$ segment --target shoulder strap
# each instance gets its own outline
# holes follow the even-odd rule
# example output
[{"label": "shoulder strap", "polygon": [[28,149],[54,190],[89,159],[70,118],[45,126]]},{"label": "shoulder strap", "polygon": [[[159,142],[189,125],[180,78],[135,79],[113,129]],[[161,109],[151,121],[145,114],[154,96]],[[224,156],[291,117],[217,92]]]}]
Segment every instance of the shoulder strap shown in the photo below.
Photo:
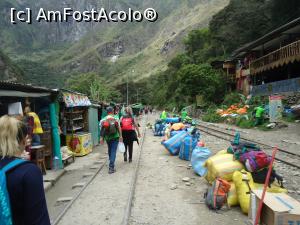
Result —
[{"label": "shoulder strap", "polygon": [[27,162],[26,160],[20,159],[17,159],[13,160],[13,161],[9,163],[5,166],[2,168],[3,172],[5,173],[15,167],[23,163]]}]

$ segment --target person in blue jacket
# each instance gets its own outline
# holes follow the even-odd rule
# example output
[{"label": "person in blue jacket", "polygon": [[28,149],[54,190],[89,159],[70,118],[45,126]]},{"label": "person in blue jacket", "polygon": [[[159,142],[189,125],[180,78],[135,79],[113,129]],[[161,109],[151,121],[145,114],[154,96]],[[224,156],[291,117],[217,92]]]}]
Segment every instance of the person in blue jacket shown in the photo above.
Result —
[{"label": "person in blue jacket", "polygon": [[[7,189],[9,196],[12,213],[13,225],[50,225],[50,221],[46,203],[45,195],[43,185],[43,178],[40,169],[34,164],[28,161],[17,166],[10,170],[6,173]],[[5,115],[0,118],[0,169],[1,169],[16,159],[20,158],[25,148],[27,137],[27,129],[25,124],[13,117]]]}]

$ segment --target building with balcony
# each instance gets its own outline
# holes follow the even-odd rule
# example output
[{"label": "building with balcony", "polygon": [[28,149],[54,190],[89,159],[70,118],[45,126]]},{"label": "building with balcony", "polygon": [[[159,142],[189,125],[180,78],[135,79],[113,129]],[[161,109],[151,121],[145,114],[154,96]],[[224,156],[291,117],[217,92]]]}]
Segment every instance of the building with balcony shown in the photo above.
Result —
[{"label": "building with balcony", "polygon": [[294,92],[300,92],[300,17],[272,31],[260,38],[252,42],[246,44],[240,48],[234,51],[232,60],[236,65],[236,70],[235,74],[236,80],[236,87],[245,94],[262,95],[268,95],[277,93]]}]

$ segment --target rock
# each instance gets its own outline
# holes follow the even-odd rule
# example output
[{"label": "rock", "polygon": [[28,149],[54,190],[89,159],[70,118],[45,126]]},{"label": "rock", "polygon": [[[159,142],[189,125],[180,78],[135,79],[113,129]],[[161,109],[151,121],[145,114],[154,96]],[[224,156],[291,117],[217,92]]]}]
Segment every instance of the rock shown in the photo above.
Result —
[{"label": "rock", "polygon": [[182,178],[182,181],[185,182],[189,182],[190,180],[190,178],[189,177],[186,177]]},{"label": "rock", "polygon": [[281,122],[277,124],[277,127],[280,128],[284,128],[288,127],[288,125],[284,123]]},{"label": "rock", "polygon": [[296,192],[292,190],[288,190],[288,193],[296,193]]},{"label": "rock", "polygon": [[300,120],[295,120],[295,123],[300,123]]},{"label": "rock", "polygon": [[178,188],[179,187],[175,184],[173,184],[170,186],[170,190],[174,190]]},{"label": "rock", "polygon": [[187,182],[184,184],[187,186],[191,186],[191,183]]},{"label": "rock", "polygon": [[276,127],[276,123],[271,123],[267,125],[266,126],[266,127],[272,129]]}]

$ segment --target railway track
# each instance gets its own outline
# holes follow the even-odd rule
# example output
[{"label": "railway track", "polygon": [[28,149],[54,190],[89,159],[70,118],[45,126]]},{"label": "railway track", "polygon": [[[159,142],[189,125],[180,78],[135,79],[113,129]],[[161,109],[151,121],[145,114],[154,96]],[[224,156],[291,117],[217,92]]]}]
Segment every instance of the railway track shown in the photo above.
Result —
[{"label": "railway track", "polygon": [[[144,126],[142,134],[142,138],[140,140],[139,150],[139,154],[137,162],[131,180],[130,189],[129,191],[128,198],[124,212],[124,214],[121,225],[128,225],[130,220],[132,205],[133,207],[133,202],[135,194],[136,186],[138,175],[140,164],[142,153],[144,140],[145,140],[146,129],[146,125],[148,120],[147,116],[144,121]],[[72,206],[81,195],[84,191],[92,182],[97,176],[105,166],[108,162],[107,158],[104,163],[100,166],[86,182],[84,186],[73,196],[71,201],[69,201],[56,217],[55,219],[51,220],[51,224],[53,225],[57,225]]]},{"label": "railway track", "polygon": [[[276,160],[286,164],[293,167],[300,169],[300,163],[299,165],[300,159],[300,155],[296,153],[288,151],[284,149],[278,148],[278,153],[276,157]],[[197,125],[200,130],[201,131],[207,134],[230,142],[233,140],[234,134],[226,132],[226,131],[210,127],[207,126],[200,122],[199,121]],[[263,143],[247,138],[246,138],[241,135],[241,139],[245,141],[254,143],[258,145],[263,148],[263,150],[267,152],[270,156],[272,154],[272,150],[274,146],[271,146],[267,144]]]}]

